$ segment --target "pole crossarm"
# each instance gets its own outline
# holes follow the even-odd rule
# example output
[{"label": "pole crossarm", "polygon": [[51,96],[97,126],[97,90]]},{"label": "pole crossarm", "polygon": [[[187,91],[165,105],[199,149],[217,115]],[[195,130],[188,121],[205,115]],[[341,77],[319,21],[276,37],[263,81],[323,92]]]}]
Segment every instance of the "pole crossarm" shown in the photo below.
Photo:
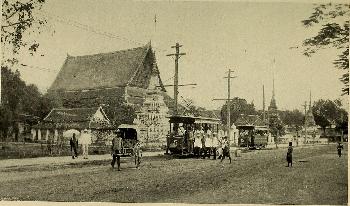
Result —
[{"label": "pole crossarm", "polygon": [[236,99],[229,99],[225,98],[227,99],[223,98],[222,99],[220,98],[214,98],[216,99],[212,99],[212,101],[221,100],[225,100],[226,101],[231,100],[231,101]]},{"label": "pole crossarm", "polygon": [[[198,84],[194,83],[191,83],[187,84],[178,84],[177,86],[195,86]],[[162,85],[165,87],[175,86],[176,85]],[[162,87],[160,86],[155,86],[158,87]]]}]

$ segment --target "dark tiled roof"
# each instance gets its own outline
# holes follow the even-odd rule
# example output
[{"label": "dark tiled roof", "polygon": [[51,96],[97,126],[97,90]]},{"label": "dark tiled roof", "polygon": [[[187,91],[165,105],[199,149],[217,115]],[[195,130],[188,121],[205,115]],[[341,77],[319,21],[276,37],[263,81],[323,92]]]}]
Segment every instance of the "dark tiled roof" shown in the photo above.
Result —
[{"label": "dark tiled roof", "polygon": [[67,57],[58,75],[49,90],[78,90],[94,88],[114,87],[119,86],[124,86],[135,77],[133,76],[139,68],[143,66],[144,60],[148,52],[151,48],[150,43],[145,46],[127,50],[123,50],[114,52],[74,57],[70,56]]},{"label": "dark tiled roof", "polygon": [[102,105],[117,105],[122,104],[123,101],[124,103],[125,87],[116,87],[114,88],[106,89],[108,88],[100,89],[93,89],[85,91],[63,92],[59,94],[63,100],[63,106],[66,108],[85,108],[98,107]]},{"label": "dark tiled roof", "polygon": [[89,122],[91,118],[96,112],[98,108],[75,108],[69,109],[65,108],[59,109],[55,108],[53,109],[52,109],[48,116],[44,118],[44,122],[62,123],[81,122]]}]

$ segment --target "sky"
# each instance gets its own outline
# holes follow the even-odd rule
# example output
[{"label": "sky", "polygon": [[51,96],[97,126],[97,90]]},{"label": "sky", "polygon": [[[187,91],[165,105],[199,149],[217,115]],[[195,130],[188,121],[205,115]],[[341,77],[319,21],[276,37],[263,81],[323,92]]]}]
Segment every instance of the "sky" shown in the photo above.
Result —
[{"label": "sky", "polygon": [[[169,1],[165,2],[155,1],[72,0],[48,0],[39,14],[48,19],[48,23],[41,34],[29,38],[35,38],[40,44],[37,54],[33,56],[23,54],[20,58],[22,63],[31,67],[18,67],[23,79],[28,83],[36,84],[42,92],[46,91],[54,80],[68,54],[74,56],[102,53],[143,46],[151,40],[155,48],[158,65],[162,79],[165,84],[172,84],[174,73],[174,59],[165,55],[175,52],[171,47],[177,42],[183,45],[179,51],[187,53],[179,59],[179,84],[197,83],[197,86],[179,87],[180,99],[192,99],[196,105],[211,109],[221,108],[224,101],[213,101],[214,98],[227,98],[227,81],[224,77],[230,68],[237,77],[231,81],[231,96],[237,96],[254,103],[257,109],[262,109],[262,87],[265,87],[266,105],[269,105],[272,93],[272,80],[274,76],[277,107],[282,110],[303,109],[302,104],[309,99],[309,94],[311,90],[313,101],[320,99],[340,99],[342,83],[338,80],[341,74],[332,63],[338,52],[333,49],[324,50],[309,58],[302,55],[303,50],[300,46],[303,40],[315,34],[317,28],[306,29],[300,22],[308,17],[313,11],[314,4],[308,3],[277,2],[239,1],[204,2],[194,1]],[[173,88],[167,88],[169,95],[173,96]],[[156,14],[157,24],[153,23]],[[290,49],[296,46],[300,48]]]}]

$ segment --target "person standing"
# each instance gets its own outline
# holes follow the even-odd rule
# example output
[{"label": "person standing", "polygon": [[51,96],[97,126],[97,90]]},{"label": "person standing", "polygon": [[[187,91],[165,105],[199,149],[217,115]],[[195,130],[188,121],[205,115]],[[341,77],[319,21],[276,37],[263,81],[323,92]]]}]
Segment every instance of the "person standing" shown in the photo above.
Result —
[{"label": "person standing", "polygon": [[289,166],[290,164],[292,168],[292,155],[293,151],[292,142],[289,142],[288,151],[287,152],[287,156],[288,168]]},{"label": "person standing", "polygon": [[136,168],[138,168],[141,162],[142,152],[140,143],[137,139],[137,141],[133,149],[134,156],[135,158],[135,162]]},{"label": "person standing", "polygon": [[71,149],[72,159],[75,159],[75,156],[77,159],[78,155],[77,153],[78,147],[78,141],[76,137],[76,135],[77,134],[73,133],[72,138],[70,140],[70,145]]},{"label": "person standing", "polygon": [[115,162],[117,162],[118,171],[120,171],[120,157],[122,153],[122,141],[121,134],[120,130],[117,130],[115,135],[113,139],[112,140],[112,148],[111,146],[112,154],[112,160],[111,165],[113,169],[115,165]]},{"label": "person standing", "polygon": [[210,126],[206,132],[206,154],[205,158],[207,155],[210,160],[210,157],[213,151],[213,144],[212,146],[213,140],[213,133],[211,131]]},{"label": "person standing", "polygon": [[88,148],[91,143],[91,133],[86,129],[85,129],[82,134],[80,138],[80,144],[81,142],[83,152],[82,153],[84,159],[88,159]]},{"label": "person standing", "polygon": [[195,132],[194,147],[194,154],[198,159],[200,155],[201,145],[201,135],[199,130],[196,130]]},{"label": "person standing", "polygon": [[228,138],[229,137],[225,136],[222,143],[222,150],[223,154],[222,155],[221,162],[226,158],[224,157],[228,157],[230,161],[231,164],[230,146],[229,145]]},{"label": "person standing", "polygon": [[340,156],[341,158],[341,154],[343,147],[343,146],[339,141],[337,148],[339,158]]},{"label": "person standing", "polygon": [[219,147],[218,136],[218,135],[219,134],[215,133],[214,132],[212,140],[212,144],[213,150],[214,160],[216,160],[218,147]]},{"label": "person standing", "polygon": [[203,129],[202,127],[200,131],[201,141],[201,152],[200,152],[202,156],[202,157],[204,160],[207,152],[206,149],[206,134]]}]

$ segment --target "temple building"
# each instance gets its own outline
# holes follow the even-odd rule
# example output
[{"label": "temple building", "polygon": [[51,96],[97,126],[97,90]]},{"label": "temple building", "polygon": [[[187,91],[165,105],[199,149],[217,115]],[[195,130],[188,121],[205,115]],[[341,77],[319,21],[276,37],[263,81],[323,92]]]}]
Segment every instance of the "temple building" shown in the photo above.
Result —
[{"label": "temple building", "polygon": [[308,127],[316,127],[316,125],[312,111],[311,93],[310,91],[310,94],[309,107],[306,113],[306,117],[305,119],[307,128]]},{"label": "temple building", "polygon": [[311,92],[310,90],[310,96],[308,108],[306,112],[304,128],[305,127],[303,132],[305,136],[305,132],[306,130],[306,134],[307,138],[311,138],[314,139],[319,137],[320,136],[318,130],[317,126],[315,122],[312,110]]},{"label": "temple building", "polygon": [[276,102],[275,96],[275,92],[274,77],[273,80],[273,84],[272,97],[270,103],[270,104],[268,107],[268,122],[270,131],[273,137],[274,135],[275,139],[281,135],[280,132],[280,130],[283,126],[282,122],[280,119]]},{"label": "temple building", "polygon": [[48,91],[48,93],[59,98],[61,100],[63,108],[85,108],[102,107],[111,123],[116,125],[121,124],[137,124],[141,132],[139,139],[144,143],[148,143],[159,146],[165,143],[165,138],[168,131],[168,120],[166,116],[172,113],[174,102],[167,94],[161,79],[156,60],[155,54],[150,42],[147,45],[131,49],[112,52],[81,56],[72,56],[68,55],[62,67],[55,80]]}]

